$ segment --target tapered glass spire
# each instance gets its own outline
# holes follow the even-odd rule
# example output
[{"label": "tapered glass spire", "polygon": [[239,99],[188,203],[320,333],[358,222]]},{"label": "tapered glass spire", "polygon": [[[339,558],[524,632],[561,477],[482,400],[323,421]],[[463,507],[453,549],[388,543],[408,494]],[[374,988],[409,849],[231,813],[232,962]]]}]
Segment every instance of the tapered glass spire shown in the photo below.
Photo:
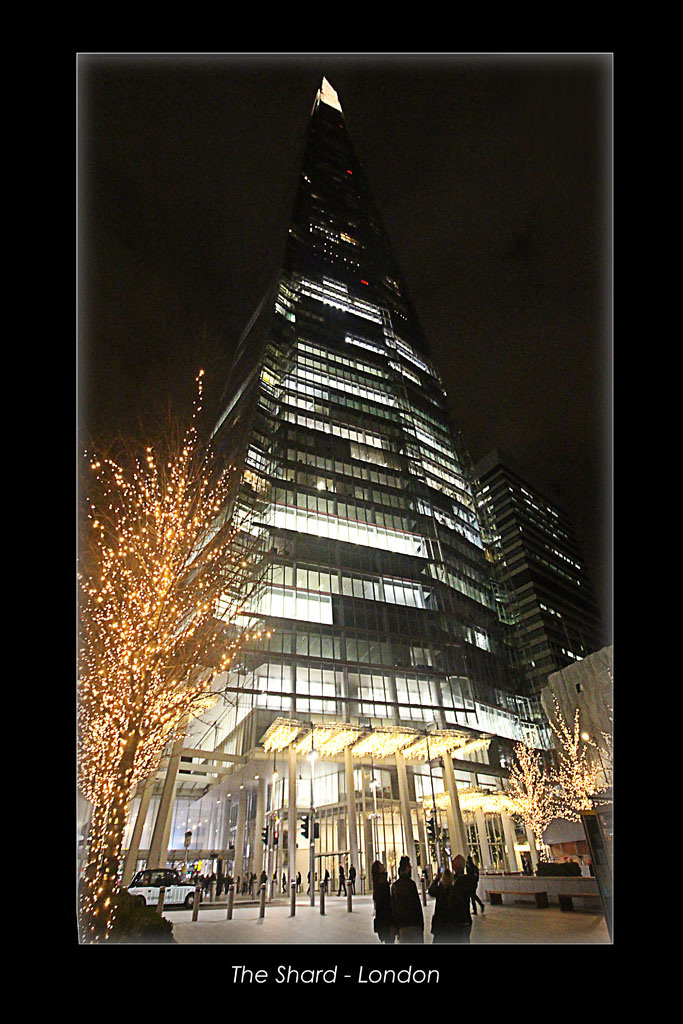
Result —
[{"label": "tapered glass spire", "polygon": [[242,338],[214,440],[242,471],[241,500],[261,500],[259,520],[269,552],[263,585],[246,607],[273,636],[248,648],[230,683],[250,695],[221,722],[220,735],[236,738],[240,718],[257,715],[256,733],[278,715],[339,720],[360,724],[400,723],[462,728],[517,738],[532,713],[529,704],[518,698],[501,620],[501,597],[492,575],[486,535],[477,516],[470,460],[449,412],[445,391],[349,134],[336,90],[323,78],[311,113],[279,277]]}]

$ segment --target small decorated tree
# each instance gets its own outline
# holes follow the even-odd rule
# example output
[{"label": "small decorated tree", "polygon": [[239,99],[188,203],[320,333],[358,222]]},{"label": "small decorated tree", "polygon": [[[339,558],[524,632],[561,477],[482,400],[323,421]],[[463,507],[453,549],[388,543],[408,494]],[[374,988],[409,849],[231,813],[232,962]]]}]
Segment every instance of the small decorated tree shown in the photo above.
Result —
[{"label": "small decorated tree", "polygon": [[573,725],[570,727],[565,720],[556,697],[553,696],[555,720],[550,719],[550,724],[557,739],[556,749],[557,765],[551,770],[551,782],[556,792],[557,816],[572,821],[580,821],[581,811],[590,811],[593,806],[592,798],[598,794],[603,785],[600,780],[600,766],[588,757],[588,746],[581,733],[579,708],[575,710]]},{"label": "small decorated tree", "polygon": [[546,770],[539,752],[522,743],[517,743],[514,748],[514,760],[509,772],[508,795],[513,803],[513,814],[521,820],[530,830],[534,836],[541,860],[545,860],[544,846],[542,840],[543,833],[556,813],[556,798],[549,775]]}]

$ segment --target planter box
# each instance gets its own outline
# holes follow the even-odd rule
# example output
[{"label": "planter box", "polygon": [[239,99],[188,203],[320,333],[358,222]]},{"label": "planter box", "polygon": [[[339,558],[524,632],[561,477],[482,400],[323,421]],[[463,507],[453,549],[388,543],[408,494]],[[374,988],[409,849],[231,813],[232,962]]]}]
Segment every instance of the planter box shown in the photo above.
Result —
[{"label": "planter box", "polygon": [[[545,891],[551,904],[559,905],[559,894],[567,894],[578,901],[581,906],[580,896],[599,896],[597,881],[594,877],[566,877],[510,875],[494,875],[481,873],[479,879],[478,893],[490,903],[489,890],[509,892],[508,903],[518,894],[520,899],[527,898],[531,901],[536,901],[535,893],[541,890]],[[590,904],[594,905],[595,901],[591,899]]]}]

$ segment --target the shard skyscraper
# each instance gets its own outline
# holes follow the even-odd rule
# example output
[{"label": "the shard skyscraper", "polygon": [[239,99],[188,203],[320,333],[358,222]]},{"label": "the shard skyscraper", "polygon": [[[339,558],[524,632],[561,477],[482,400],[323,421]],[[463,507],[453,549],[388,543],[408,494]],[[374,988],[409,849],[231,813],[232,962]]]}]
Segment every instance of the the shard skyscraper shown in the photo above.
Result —
[{"label": "the shard skyscraper", "polygon": [[[477,515],[470,462],[448,410],[448,401],[352,143],[337,95],[325,79],[313,105],[280,276],[242,337],[214,435],[214,444],[241,473],[241,502],[260,501],[258,520],[268,548],[266,575],[247,609],[271,635],[248,644],[222,684],[233,703],[217,705],[213,719],[191,747],[237,755],[244,760],[212,786],[184,797],[181,760],[168,863],[180,853],[186,829],[193,831],[192,851],[234,875],[308,872],[310,850],[303,817],[315,806],[314,870],[318,878],[352,864],[365,879],[376,856],[394,870],[402,852],[422,867],[469,848],[481,864],[517,869],[525,838],[504,815],[484,811],[475,796],[501,790],[507,749],[518,738],[543,743],[535,706],[518,694],[506,631],[505,600],[492,572],[494,558]],[[313,778],[306,754],[313,748],[318,755]]]}]

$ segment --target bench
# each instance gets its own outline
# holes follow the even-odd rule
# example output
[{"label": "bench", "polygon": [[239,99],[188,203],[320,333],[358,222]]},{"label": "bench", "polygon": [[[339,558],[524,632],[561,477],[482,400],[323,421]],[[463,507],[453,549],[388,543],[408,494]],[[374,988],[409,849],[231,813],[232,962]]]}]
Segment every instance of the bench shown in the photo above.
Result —
[{"label": "bench", "polygon": [[549,907],[548,895],[546,891],[542,890],[488,890],[489,898],[491,905],[502,905],[502,897],[504,894],[514,896],[521,898],[525,896],[534,896],[538,908],[545,908]]},{"label": "bench", "polygon": [[559,906],[562,911],[573,911],[574,907],[573,902],[573,898],[600,900],[599,894],[593,893],[574,893],[570,894],[564,893],[558,893]]}]

